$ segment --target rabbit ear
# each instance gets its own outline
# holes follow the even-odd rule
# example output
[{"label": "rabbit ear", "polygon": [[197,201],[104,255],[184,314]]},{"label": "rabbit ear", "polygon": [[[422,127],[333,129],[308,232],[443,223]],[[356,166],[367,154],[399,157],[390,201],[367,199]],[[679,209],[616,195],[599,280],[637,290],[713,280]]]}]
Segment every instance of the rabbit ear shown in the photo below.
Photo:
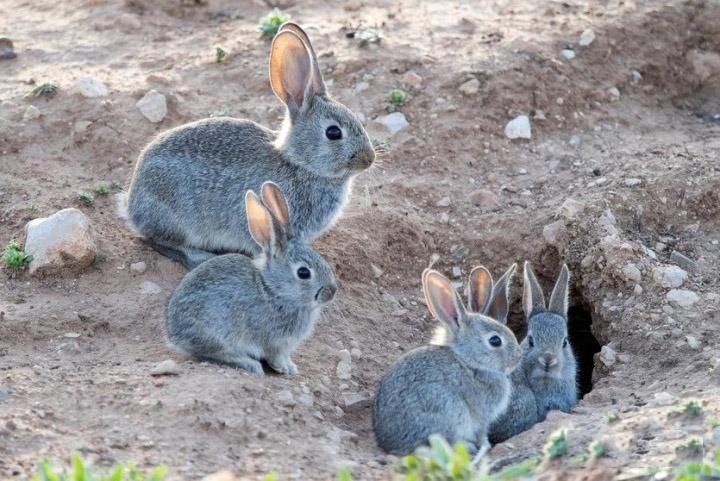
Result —
[{"label": "rabbit ear", "polygon": [[460,328],[465,311],[464,307],[456,291],[446,277],[434,270],[427,269],[423,272],[422,281],[423,289],[426,302],[431,313],[435,318],[441,321],[448,326],[453,333],[457,333]]},{"label": "rabbit ear", "polygon": [[269,210],[273,218],[276,227],[284,232],[289,237],[290,226],[288,205],[284,195],[278,185],[271,181],[265,181],[261,188],[261,195],[262,201]]},{"label": "rabbit ear", "polygon": [[473,268],[469,276],[468,308],[470,312],[484,313],[490,299],[492,293],[493,283],[492,277],[489,271],[483,266],[478,266]]},{"label": "rabbit ear", "polygon": [[545,303],[543,291],[536,278],[529,262],[526,261],[524,265],[524,281],[523,306],[527,319],[539,312],[545,311]]},{"label": "rabbit ear", "polygon": [[285,31],[285,30],[293,32],[304,42],[306,47],[310,53],[312,62],[312,84],[314,93],[322,95],[326,94],[326,87],[319,66],[316,54],[308,36],[304,30],[300,26],[293,21],[286,22],[280,27],[279,32]]},{"label": "rabbit ear", "polygon": [[514,263],[510,267],[501,277],[495,285],[494,285],[489,305],[484,313],[490,317],[504,324],[507,323],[507,317],[509,310],[509,285],[518,265]]},{"label": "rabbit ear", "polygon": [[275,235],[272,218],[270,212],[262,203],[255,193],[251,191],[247,191],[245,198],[245,202],[248,224],[251,235],[255,241],[265,252],[269,252],[275,244]]},{"label": "rabbit ear", "polygon": [[567,319],[568,304],[569,282],[570,275],[569,270],[565,263],[562,268],[550,298],[548,311],[561,315]]},{"label": "rabbit ear", "polygon": [[293,32],[287,30],[277,34],[273,40],[271,48],[270,67],[270,79],[273,90],[277,97],[287,105],[293,116],[305,106],[312,92],[312,62],[310,54],[303,41]]}]

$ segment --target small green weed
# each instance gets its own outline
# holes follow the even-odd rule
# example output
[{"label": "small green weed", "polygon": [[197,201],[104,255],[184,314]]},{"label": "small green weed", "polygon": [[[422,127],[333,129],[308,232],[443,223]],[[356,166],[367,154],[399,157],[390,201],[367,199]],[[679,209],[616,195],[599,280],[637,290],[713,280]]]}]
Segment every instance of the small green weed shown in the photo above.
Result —
[{"label": "small green weed", "polygon": [[95,189],[95,193],[100,196],[105,196],[109,194],[109,190],[107,184],[103,183],[105,182],[101,182],[96,185]]},{"label": "small green weed", "polygon": [[704,461],[688,463],[678,468],[673,479],[676,481],[703,481],[715,479],[720,479],[720,448],[717,448],[709,458]]},{"label": "small green weed", "polygon": [[91,206],[93,206],[95,202],[95,197],[92,193],[85,191],[80,191],[77,195],[78,200],[79,200],[85,204]]},{"label": "small green weed", "polygon": [[691,400],[684,404],[683,408],[683,412],[688,415],[695,417],[702,415],[703,409],[699,402],[695,400]]},{"label": "small green weed", "polygon": [[42,96],[47,98],[51,98],[57,93],[58,89],[58,85],[54,82],[44,82],[37,85],[30,91],[29,96],[34,97],[38,97]]},{"label": "small green weed", "polygon": [[388,94],[388,100],[392,105],[396,106],[400,106],[406,103],[408,99],[408,94],[404,91],[400,89],[391,89]]},{"label": "small green weed", "polygon": [[290,19],[290,15],[283,12],[277,8],[275,8],[260,20],[259,29],[262,38],[267,39],[272,39],[277,33],[282,24]]},{"label": "small green weed", "polygon": [[225,61],[229,54],[229,50],[224,47],[220,45],[214,45],[213,50],[214,58],[216,63],[220,63],[224,61]]},{"label": "small green weed", "polygon": [[107,261],[107,256],[106,256],[102,254],[96,254],[93,260],[93,266],[96,266],[103,263]]},{"label": "small green weed", "polygon": [[558,458],[566,455],[569,447],[566,430],[562,429],[551,434],[548,438],[548,440],[543,450],[544,456],[547,460]]},{"label": "small green weed", "polygon": [[588,452],[590,459],[598,459],[606,456],[607,450],[606,444],[602,441],[598,440],[593,440],[590,444],[588,448]]},{"label": "small green weed", "polygon": [[7,245],[3,253],[3,258],[5,265],[7,268],[15,271],[24,269],[28,263],[32,260],[32,256],[26,255],[15,240],[11,240]]},{"label": "small green weed", "polygon": [[619,417],[617,413],[615,412],[608,412],[607,416],[607,420],[609,424],[612,424],[618,421],[619,421]]},{"label": "small green weed", "polygon": [[700,456],[703,452],[703,444],[702,439],[696,438],[692,438],[682,447],[689,455],[694,456]]},{"label": "small green weed", "polygon": [[117,190],[118,190],[122,189],[122,185],[120,182],[113,180],[110,185],[112,189]]},{"label": "small green weed", "polygon": [[148,471],[142,471],[132,464],[120,465],[116,465],[107,472],[100,471],[86,463],[79,454],[72,454],[72,467],[60,470],[54,467],[48,459],[44,460],[38,465],[36,474],[33,476],[32,481],[162,481],[165,477],[167,469],[163,464]]},{"label": "small green weed", "polygon": [[339,470],[337,477],[337,481],[352,481],[352,476],[350,470],[346,467],[344,467]]},{"label": "small green weed", "polygon": [[38,212],[39,208],[37,204],[35,203],[31,203],[28,205],[28,209],[29,209],[31,213],[35,214]]}]

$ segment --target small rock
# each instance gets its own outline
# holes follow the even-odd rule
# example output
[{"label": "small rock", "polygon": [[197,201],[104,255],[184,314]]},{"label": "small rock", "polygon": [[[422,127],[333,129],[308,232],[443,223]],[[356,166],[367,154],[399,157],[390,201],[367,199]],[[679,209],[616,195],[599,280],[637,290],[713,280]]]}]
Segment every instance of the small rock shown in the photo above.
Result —
[{"label": "small rock", "polygon": [[63,337],[68,338],[78,338],[82,335],[81,334],[74,332],[66,332]]},{"label": "small rock", "polygon": [[608,99],[612,102],[616,102],[619,101],[620,97],[620,92],[618,88],[614,86],[608,89],[607,92]]},{"label": "small rock", "polygon": [[450,206],[451,202],[451,201],[450,197],[446,196],[437,201],[436,206],[439,207],[446,207]]},{"label": "small rock", "polygon": [[33,120],[38,118],[42,115],[39,109],[33,105],[29,105],[26,109],[23,115],[23,120],[26,121]]},{"label": "small rock", "polygon": [[339,350],[339,361],[336,368],[336,375],[338,379],[343,380],[347,380],[351,379],[352,361],[351,353],[347,349]]},{"label": "small rock", "polygon": [[0,402],[2,402],[7,399],[8,399],[10,395],[10,391],[8,389],[1,386],[0,387]]},{"label": "small rock", "polygon": [[372,263],[371,264],[371,268],[373,272],[373,274],[376,279],[381,277],[384,273],[384,271],[378,266]]},{"label": "small rock", "polygon": [[74,84],[73,90],[87,98],[93,98],[108,96],[108,90],[104,83],[97,79],[92,77],[82,77]]},{"label": "small rock", "polygon": [[695,350],[699,350],[700,348],[700,341],[695,337],[691,335],[686,335],[685,337],[690,349]]},{"label": "small rock", "polygon": [[637,296],[641,295],[643,292],[643,288],[638,284],[636,284],[634,288],[634,294]]},{"label": "small rock", "polygon": [[402,112],[393,112],[393,113],[383,116],[377,118],[373,121],[381,125],[392,135],[393,135],[409,126],[409,124],[405,116]]},{"label": "small rock", "polygon": [[367,396],[361,393],[351,392],[346,392],[348,393],[343,393],[342,398],[343,396],[343,402],[346,408],[365,401],[369,399]]},{"label": "small rock", "polygon": [[520,115],[513,119],[507,123],[504,132],[507,138],[512,139],[516,139],[520,138],[525,139],[532,139],[532,134],[530,120],[527,115]]},{"label": "small rock", "polygon": [[678,288],[687,280],[688,276],[687,272],[676,266],[667,266],[663,267],[657,267],[653,269],[653,278],[656,283],[662,287],[667,288]]},{"label": "small rock", "polygon": [[580,211],[584,210],[584,204],[571,198],[567,198],[563,203],[558,210],[558,214],[559,216],[568,220],[572,220],[576,219]]},{"label": "small rock", "polygon": [[14,51],[14,47],[13,43],[9,38],[5,37],[0,37],[0,60],[7,60],[16,58],[16,54]]},{"label": "small rock", "polygon": [[83,120],[79,120],[74,123],[74,132],[78,134],[84,134],[92,123],[91,121]]},{"label": "small rock", "polygon": [[642,180],[638,178],[628,178],[624,180],[624,185],[629,187],[633,187],[641,184]]},{"label": "small rock", "polygon": [[617,359],[617,355],[614,349],[607,345],[603,345],[601,349],[599,357],[600,359],[606,367],[611,367],[616,363]]},{"label": "small rock", "polygon": [[481,85],[479,80],[476,78],[467,81],[460,85],[459,90],[463,95],[469,96],[476,95],[479,91]]},{"label": "small rock", "polygon": [[304,394],[299,395],[297,400],[299,404],[300,404],[307,407],[312,407],[314,404],[314,397],[312,394],[308,393],[302,393]]},{"label": "small rock", "polygon": [[276,394],[275,399],[283,405],[288,407],[292,407],[296,405],[296,401],[295,400],[292,392],[288,390],[281,390]]},{"label": "small rock", "polygon": [[178,375],[181,371],[179,366],[176,362],[171,359],[167,359],[154,366],[149,373],[153,376]]},{"label": "small rock", "polygon": [[145,272],[147,268],[146,263],[142,261],[130,264],[130,269],[131,271],[136,273],[141,274]]},{"label": "small rock", "polygon": [[576,57],[576,53],[574,49],[568,48],[566,48],[561,51],[562,56],[569,60],[571,60],[575,58]]},{"label": "small rock", "polygon": [[548,244],[552,246],[559,247],[562,245],[563,241],[566,237],[567,231],[564,221],[559,220],[554,222],[543,227],[543,237]]},{"label": "small rock", "polygon": [[24,248],[26,254],[33,257],[29,265],[29,274],[34,275],[41,275],[55,273],[67,268],[74,269],[86,268],[92,264],[97,254],[97,250],[88,219],[82,212],[74,208],[61,210],[46,218],[38,218],[27,223],[25,227],[26,235],[26,240]]},{"label": "small rock", "polygon": [[144,117],[148,119],[150,122],[157,123],[163,120],[167,113],[167,106],[166,97],[154,89],[147,92],[136,104],[136,106]]},{"label": "small rock", "polygon": [[423,85],[423,79],[420,75],[413,71],[409,71],[404,74],[403,79],[404,83],[417,89],[421,89]]},{"label": "small rock", "polygon": [[485,189],[479,189],[472,192],[469,197],[470,202],[475,206],[479,207],[483,211],[490,211],[499,208],[501,204],[498,196],[492,191]]},{"label": "small rock", "polygon": [[629,263],[622,267],[622,273],[625,279],[634,283],[638,283],[642,280],[642,276],[641,272],[637,266],[633,263]]},{"label": "small rock", "polygon": [[670,256],[670,260],[675,263],[679,266],[688,271],[693,272],[697,272],[698,268],[698,263],[694,260],[690,258],[675,250],[673,250]]},{"label": "small rock", "polygon": [[588,30],[583,31],[579,39],[579,45],[584,47],[588,46],[594,41],[595,37],[594,31],[590,29],[586,29]]},{"label": "small rock", "polygon": [[681,307],[685,308],[689,307],[698,302],[699,298],[696,293],[692,291],[684,289],[672,289],[667,293],[666,297],[668,301]]},{"label": "small rock", "polygon": [[149,281],[144,281],[141,285],[140,289],[141,293],[147,295],[156,295],[162,293],[162,288],[157,284],[153,282]]},{"label": "small rock", "polygon": [[658,392],[653,395],[653,406],[668,406],[676,402],[676,397],[667,392]]},{"label": "small rock", "polygon": [[354,88],[355,92],[358,93],[368,90],[370,86],[368,82],[362,81],[356,84]]},{"label": "small rock", "polygon": [[460,267],[458,266],[453,266],[452,269],[452,276],[455,278],[460,278],[462,275],[462,271]]},{"label": "small rock", "polygon": [[642,79],[642,75],[639,71],[635,70],[634,70],[632,71],[631,72],[631,84],[635,84],[639,83]]}]

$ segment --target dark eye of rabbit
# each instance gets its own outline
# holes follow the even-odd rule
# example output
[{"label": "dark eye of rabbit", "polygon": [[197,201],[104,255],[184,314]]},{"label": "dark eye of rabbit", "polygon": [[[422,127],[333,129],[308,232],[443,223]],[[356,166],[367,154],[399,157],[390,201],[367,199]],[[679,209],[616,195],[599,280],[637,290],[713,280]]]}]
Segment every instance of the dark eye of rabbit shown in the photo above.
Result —
[{"label": "dark eye of rabbit", "polygon": [[298,268],[297,273],[298,278],[303,279],[309,279],[311,276],[311,272],[309,268],[303,266],[303,267]]},{"label": "dark eye of rabbit", "polygon": [[332,125],[333,126],[329,126],[326,130],[326,137],[330,140],[340,140],[342,137],[342,132],[340,128],[338,126]]},{"label": "dark eye of rabbit", "polygon": [[489,339],[489,344],[494,347],[500,347],[502,344],[502,340],[499,336],[495,335]]},{"label": "dark eye of rabbit", "polygon": [[528,343],[530,348],[534,347],[534,341],[532,336],[528,336]]}]

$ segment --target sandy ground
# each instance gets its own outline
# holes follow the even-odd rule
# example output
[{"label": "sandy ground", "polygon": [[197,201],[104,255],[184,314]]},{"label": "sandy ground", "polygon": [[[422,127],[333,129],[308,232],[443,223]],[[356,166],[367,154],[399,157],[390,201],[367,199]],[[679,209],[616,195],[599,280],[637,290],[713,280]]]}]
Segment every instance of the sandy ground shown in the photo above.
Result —
[{"label": "sandy ground", "polygon": [[[592,389],[572,414],[553,413],[545,423],[493,449],[490,455],[502,465],[539,454],[547,434],[560,426],[569,428],[571,457],[547,468],[547,475],[564,479],[646,479],[695,455],[681,446],[699,436],[707,452],[720,442],[712,420],[720,414],[719,284],[716,268],[720,254],[720,123],[711,119],[720,109],[720,88],[691,65],[692,51],[720,52],[720,5],[710,1],[550,1],[421,2],[417,1],[281,2],[312,37],[332,94],[369,120],[384,114],[388,90],[403,86],[412,96],[402,110],[411,126],[391,138],[377,165],[357,179],[350,205],[334,229],[315,244],[334,266],[343,288],[295,359],[300,375],[256,377],[234,369],[184,359],[166,350],[162,329],[164,305],[184,270],[147,248],[117,219],[111,197],[99,197],[94,208],[78,204],[75,193],[101,181],[127,183],[138,151],[159,132],[220,110],[277,127],[283,110],[269,88],[266,69],[269,44],[257,38],[256,22],[269,8],[262,2],[213,1],[71,0],[66,2],[3,0],[0,33],[13,39],[18,58],[0,63],[0,240],[22,239],[25,222],[73,205],[90,216],[106,261],[78,275],[36,279],[23,274],[0,284],[0,478],[25,477],[43,456],[65,463],[74,449],[101,466],[132,459],[142,466],[168,463],[171,479],[196,479],[225,467],[252,480],[273,469],[285,479],[331,479],[338,465],[350,465],[357,479],[388,479],[393,462],[376,448],[369,423],[370,400],[380,376],[405,351],[428,341],[433,324],[420,296],[420,272],[431,263],[449,275],[458,266],[464,275],[480,262],[498,273],[514,261],[531,260],[548,290],[563,260],[572,269],[573,339],[589,379],[593,356]],[[673,307],[652,277],[652,267],[668,263],[672,249],[699,261],[684,287],[700,297],[690,308]],[[156,125],[142,117],[134,103],[152,87],[168,96],[169,114]],[[506,121],[523,112],[533,119],[533,139],[510,141],[502,135]],[[70,91],[77,78],[90,75],[105,82],[109,96],[90,100]],[[593,439],[606,439],[610,456],[595,464],[576,461]],[[377,28],[384,35],[380,44],[362,47],[344,34],[359,27]],[[51,100],[25,98],[33,82],[56,81],[61,89]],[[351,381],[338,380],[335,371],[340,349],[355,349]],[[150,377],[151,368],[168,357],[181,364],[178,377]],[[551,245],[543,238],[543,227],[559,219],[564,222],[565,235]],[[704,413],[696,418],[674,415],[687,399],[699,399]],[[521,335],[520,284],[515,281],[511,322]],[[576,216],[567,220],[557,213],[568,197],[584,204]],[[220,42],[232,51],[226,63],[214,64],[210,48]],[[641,269],[641,282],[627,281],[622,269],[631,262]],[[579,34],[590,27],[596,35],[592,45],[578,46]],[[458,87],[476,77],[479,92],[466,97]],[[594,351],[607,344],[617,356],[603,363]],[[141,260],[149,266],[144,274],[131,273],[129,264]],[[408,70],[423,78],[417,87],[404,84]],[[161,286],[160,294],[141,293],[147,280]],[[40,109],[39,119],[22,120],[30,104]],[[573,46],[577,57],[569,61],[560,51]],[[488,205],[480,189],[490,191],[497,205]]]}]

